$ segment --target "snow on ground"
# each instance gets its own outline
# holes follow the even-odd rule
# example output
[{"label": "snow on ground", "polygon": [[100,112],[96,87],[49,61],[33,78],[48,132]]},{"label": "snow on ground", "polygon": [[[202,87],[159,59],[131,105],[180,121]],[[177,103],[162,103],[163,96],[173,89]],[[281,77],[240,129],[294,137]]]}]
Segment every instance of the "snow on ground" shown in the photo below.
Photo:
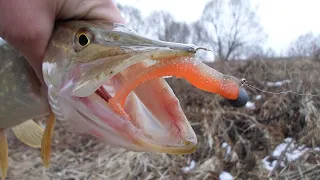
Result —
[{"label": "snow on ground", "polygon": [[189,165],[190,166],[187,166],[180,169],[185,173],[186,173],[195,168],[196,164],[194,160],[192,160]]},{"label": "snow on ground", "polygon": [[249,101],[248,101],[245,106],[247,108],[251,109],[255,109],[256,108],[254,103]]},{"label": "snow on ground", "polygon": [[[272,158],[269,157],[271,156],[266,156],[262,161],[264,168],[265,168],[270,171],[272,171],[275,167],[277,163],[278,160],[277,160],[284,150],[286,150],[285,154],[283,155],[285,156],[281,163],[280,164],[281,167],[284,167],[285,165],[283,161],[286,160],[287,162],[291,162],[296,160],[309,150],[311,150],[311,148],[308,148],[303,145],[299,146],[298,146],[292,138],[286,138],[283,143],[279,144],[272,153]],[[317,147],[312,150],[320,150],[320,147]],[[290,144],[291,140],[292,141],[294,142]],[[289,144],[291,145],[288,147],[287,147]]]},{"label": "snow on ground", "polygon": [[226,159],[229,154],[230,156],[231,151],[231,147],[228,143],[224,142],[223,142],[221,146],[221,147],[226,149],[226,153],[225,158]]},{"label": "snow on ground", "polygon": [[275,167],[277,163],[277,160],[273,160],[271,163],[269,160],[269,156],[267,156],[262,160],[263,166],[264,168],[270,171],[272,171]]},{"label": "snow on ground", "polygon": [[257,100],[258,100],[262,99],[262,95],[258,95],[254,98]]},{"label": "snow on ground", "polygon": [[[182,172],[187,173],[194,169],[196,166],[196,162],[194,160],[190,160],[192,161],[186,166],[182,168],[181,169]],[[221,173],[219,177],[219,180],[232,180],[234,179],[232,175],[229,173],[225,171],[221,172]],[[225,154],[230,154],[231,152],[231,147],[228,143],[224,142],[221,147],[227,149],[227,153]]]},{"label": "snow on ground", "polygon": [[224,171],[220,174],[219,179],[220,180],[233,180],[234,179],[232,175],[229,173]]},{"label": "snow on ground", "polygon": [[287,84],[291,82],[291,80],[282,80],[284,81],[272,82],[266,82],[266,85],[269,87],[279,87],[285,84]]},{"label": "snow on ground", "polygon": [[[284,151],[288,144],[288,143],[292,141],[292,138],[286,138],[284,141],[284,143],[279,144],[275,149],[272,154],[275,158],[276,157],[280,156],[283,151]],[[294,148],[294,143],[292,143],[289,148]]]}]

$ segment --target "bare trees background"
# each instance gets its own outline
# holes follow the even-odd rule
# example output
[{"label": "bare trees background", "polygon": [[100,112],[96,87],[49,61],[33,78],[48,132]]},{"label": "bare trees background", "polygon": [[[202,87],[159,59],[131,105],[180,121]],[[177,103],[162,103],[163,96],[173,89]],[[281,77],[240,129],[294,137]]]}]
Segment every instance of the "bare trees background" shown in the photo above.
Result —
[{"label": "bare trees background", "polygon": [[[250,0],[211,0],[206,4],[201,17],[198,21],[188,24],[184,22],[176,21],[172,15],[165,11],[156,11],[145,17],[142,16],[140,11],[134,7],[117,5],[125,18],[128,25],[137,32],[151,38],[168,41],[183,43],[190,43],[207,47],[213,51],[215,60],[228,61],[228,60],[252,58],[273,58],[281,56],[294,57],[320,57],[320,35],[317,36],[311,33],[307,33],[300,36],[290,44],[285,54],[278,54],[271,48],[265,49],[264,44],[267,36],[263,29],[256,12],[257,8],[252,5]],[[203,59],[211,61],[211,59]]]},{"label": "bare trees background", "polygon": [[197,21],[191,24],[187,24],[183,22],[179,22],[175,21],[172,15],[163,11],[157,11],[144,18],[141,15],[140,11],[132,7],[124,6],[119,5],[119,9],[122,11],[125,18],[130,27],[136,31],[147,36],[163,40],[184,43],[191,43],[204,46],[211,49],[215,53],[216,59],[223,60],[228,60],[241,57],[242,56],[246,56],[244,49],[249,47],[262,45],[265,35],[253,8],[252,8],[249,0],[212,0],[206,4],[201,18]]},{"label": "bare trees background", "polygon": [[244,56],[246,56],[245,51],[246,48],[252,48],[253,46],[257,47],[262,44],[264,39],[265,39],[265,35],[257,17],[255,9],[251,7],[250,0],[212,0],[205,6],[202,17],[197,25],[196,24],[199,33],[194,36],[198,41],[203,42],[212,48],[214,51],[217,59],[226,61],[232,59],[238,58]]},{"label": "bare trees background", "polygon": [[147,17],[142,17],[141,12],[137,9],[133,7],[127,6],[123,6],[118,3],[118,7],[122,13],[129,27],[141,34],[146,35],[144,36],[155,38],[160,40],[176,42],[183,43],[191,43],[190,38],[192,36],[191,31],[192,33],[192,27],[186,23],[175,21],[173,17],[170,13],[163,11],[157,11],[153,12]]},{"label": "bare trees background", "polygon": [[317,36],[312,33],[313,32],[308,32],[308,33],[301,35],[295,40],[292,42],[291,43],[288,49],[287,55],[291,57],[295,57],[299,58],[306,57],[319,58],[320,52],[320,35]]}]

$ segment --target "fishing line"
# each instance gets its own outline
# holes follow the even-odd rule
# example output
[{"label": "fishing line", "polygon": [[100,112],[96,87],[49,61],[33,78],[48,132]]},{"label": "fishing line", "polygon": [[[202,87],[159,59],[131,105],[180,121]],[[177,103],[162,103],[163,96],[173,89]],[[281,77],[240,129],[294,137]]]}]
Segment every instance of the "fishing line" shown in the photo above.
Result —
[{"label": "fishing line", "polygon": [[272,92],[264,90],[258,88],[253,86],[254,85],[248,84],[248,83],[246,79],[244,78],[242,78],[240,82],[241,82],[241,86],[247,85],[249,87],[256,90],[264,93],[275,94],[290,94],[288,93],[294,94],[300,96],[316,96],[316,97],[320,96],[320,94],[309,94],[299,93],[292,91],[286,91],[276,92]]}]

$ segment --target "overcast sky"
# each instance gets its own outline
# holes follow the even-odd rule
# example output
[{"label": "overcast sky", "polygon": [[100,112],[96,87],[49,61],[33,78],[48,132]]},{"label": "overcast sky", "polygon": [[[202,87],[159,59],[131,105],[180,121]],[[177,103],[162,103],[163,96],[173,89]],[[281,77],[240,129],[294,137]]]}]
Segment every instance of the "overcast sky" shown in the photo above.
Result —
[{"label": "overcast sky", "polygon": [[[311,31],[315,33],[320,33],[320,24],[318,20],[318,14],[320,5],[320,1],[316,0],[252,0],[253,3],[259,5],[258,17],[260,17],[261,23],[269,37],[266,46],[274,49],[279,53],[282,49],[286,49],[289,43],[301,34]],[[208,0],[198,0],[194,1],[190,0],[113,0],[121,4],[131,5],[141,10],[144,15],[148,15],[152,11],[161,9],[169,11],[177,20],[182,21],[191,22],[197,20],[200,16],[205,5]]]},{"label": "overcast sky", "polygon": [[[320,24],[318,18],[318,14],[320,5],[320,1],[316,0],[251,0],[254,4],[258,4],[259,6],[258,16],[260,17],[261,23],[269,37],[265,47],[271,47],[278,52],[287,48],[288,44],[297,37],[302,34],[311,31],[317,34],[320,33]],[[197,20],[200,16],[205,5],[208,0],[198,0],[194,1],[190,0],[114,0],[114,1],[122,4],[134,6],[142,11],[143,15],[148,15],[151,11],[160,9],[168,11],[173,14],[176,20],[190,22]],[[1,37],[0,39],[0,45],[1,43]]]}]

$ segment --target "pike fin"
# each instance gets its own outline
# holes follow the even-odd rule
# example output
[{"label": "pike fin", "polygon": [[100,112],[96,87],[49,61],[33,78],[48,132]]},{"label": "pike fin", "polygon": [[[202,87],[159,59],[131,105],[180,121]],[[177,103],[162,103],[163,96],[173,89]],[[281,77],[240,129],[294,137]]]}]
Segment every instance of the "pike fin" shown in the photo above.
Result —
[{"label": "pike fin", "polygon": [[44,131],[42,127],[40,127],[37,123],[30,119],[30,120],[27,121],[12,128],[13,131],[16,137],[21,141],[27,145],[32,147],[39,148],[41,147],[41,142]]},{"label": "pike fin", "polygon": [[2,180],[4,180],[6,177],[8,166],[8,146],[6,136],[4,130],[5,129],[0,129],[0,162],[1,172]]},{"label": "pike fin", "polygon": [[53,133],[55,122],[56,120],[53,112],[50,109],[50,112],[47,124],[45,128],[44,133],[42,138],[41,149],[41,153],[43,161],[44,166],[47,168],[48,168],[50,164],[51,146],[51,140]]}]

